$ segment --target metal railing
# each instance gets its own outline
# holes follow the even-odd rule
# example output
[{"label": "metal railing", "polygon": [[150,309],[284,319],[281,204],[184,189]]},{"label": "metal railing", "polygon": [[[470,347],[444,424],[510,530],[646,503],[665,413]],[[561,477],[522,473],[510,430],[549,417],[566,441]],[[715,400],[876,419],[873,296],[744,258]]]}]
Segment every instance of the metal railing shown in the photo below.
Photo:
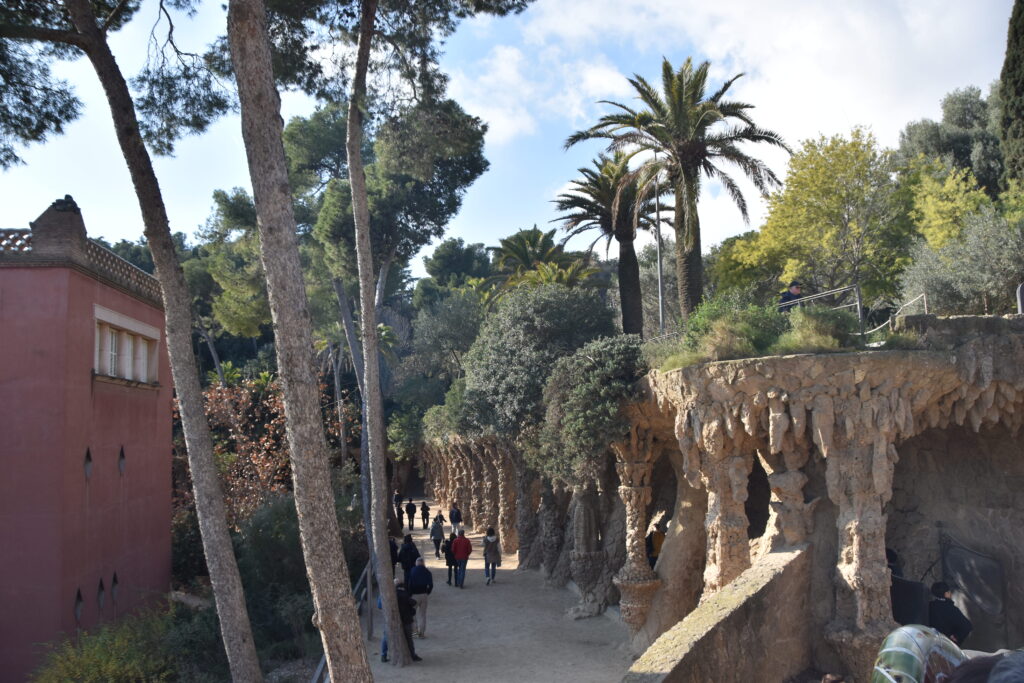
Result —
[{"label": "metal railing", "polygon": [[893,328],[893,322],[898,315],[909,306],[920,300],[923,301],[924,312],[928,315],[928,302],[926,293],[922,293],[913,299],[901,305],[895,312],[891,313],[889,318],[885,322],[873,329],[867,331],[863,334],[870,335],[888,326],[891,331]]},{"label": "metal railing", "polygon": [[[375,574],[372,570],[373,561],[371,557],[368,561],[356,584],[353,588],[352,594],[356,602],[357,613],[362,621],[366,639],[372,639],[374,606],[373,599]],[[330,678],[327,666],[326,655],[323,655],[309,683],[330,683]]]}]

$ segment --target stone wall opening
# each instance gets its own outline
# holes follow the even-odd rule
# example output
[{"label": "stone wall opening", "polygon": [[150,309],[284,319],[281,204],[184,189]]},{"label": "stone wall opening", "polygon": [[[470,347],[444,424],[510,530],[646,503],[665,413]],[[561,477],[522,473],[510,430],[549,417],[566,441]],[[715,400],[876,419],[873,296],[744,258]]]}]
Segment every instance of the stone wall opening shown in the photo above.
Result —
[{"label": "stone wall opening", "polygon": [[975,627],[966,644],[968,648],[989,650],[1004,647],[1020,647],[1024,640],[1024,615],[1016,607],[1024,603],[1024,456],[1024,448],[1010,430],[1002,426],[982,428],[978,434],[965,427],[928,430],[898,446],[899,460],[895,468],[892,499],[887,506],[886,545],[898,554],[905,578],[930,586],[935,581],[955,582],[949,565],[945,569],[941,551],[952,542],[991,560],[1001,567],[1002,581],[997,572],[987,574],[995,578],[966,580],[967,603],[961,603]]},{"label": "stone wall opening", "polygon": [[759,459],[755,457],[753,461],[753,466],[748,478],[747,489],[747,499],[744,506],[748,524],[747,534],[749,539],[754,539],[762,537],[766,530],[770,514],[771,491],[767,474]]}]

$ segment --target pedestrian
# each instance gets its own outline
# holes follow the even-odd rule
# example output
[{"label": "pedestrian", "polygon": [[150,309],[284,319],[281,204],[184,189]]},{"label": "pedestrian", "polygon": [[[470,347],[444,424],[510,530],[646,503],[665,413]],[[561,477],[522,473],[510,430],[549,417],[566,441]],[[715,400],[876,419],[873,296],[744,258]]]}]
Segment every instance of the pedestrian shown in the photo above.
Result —
[{"label": "pedestrian", "polygon": [[488,527],[483,545],[483,551],[485,567],[486,586],[494,583],[496,579],[496,567],[501,566],[501,549],[498,537],[493,527]]},{"label": "pedestrian", "polygon": [[429,507],[425,500],[421,504],[420,509],[423,528],[424,530],[428,528],[429,514]]},{"label": "pedestrian", "polygon": [[398,560],[402,567],[403,571],[404,580],[407,586],[410,571],[415,565],[415,560],[421,556],[412,538],[411,534],[407,534],[404,538],[403,543],[398,552]]},{"label": "pedestrian", "polygon": [[457,537],[453,542],[452,547],[456,564],[456,585],[460,588],[464,588],[465,575],[469,557],[472,552],[472,544],[469,538],[465,537],[465,530],[460,530]]},{"label": "pedestrian", "polygon": [[430,529],[429,538],[433,541],[435,549],[435,555],[438,560],[441,556],[440,551],[441,545],[444,539],[443,523],[443,519],[441,515],[437,515],[433,521]]},{"label": "pedestrian", "polygon": [[972,623],[952,601],[951,587],[945,582],[939,581],[932,584],[931,591],[934,598],[929,604],[929,625],[947,637],[962,648],[972,629]]},{"label": "pedestrian", "polygon": [[401,493],[397,488],[393,498],[394,506],[399,523],[399,531],[402,527],[404,514],[403,505],[404,498]]},{"label": "pedestrian", "polygon": [[445,559],[447,570],[447,583],[450,587],[452,585],[453,573],[456,567],[456,562],[453,547],[453,545],[456,539],[456,534],[452,533],[444,543],[442,549]]},{"label": "pedestrian", "polygon": [[399,553],[399,549],[397,544],[394,538],[389,536],[389,547],[390,555],[392,566],[393,574],[398,561]]},{"label": "pedestrian", "polygon": [[399,533],[403,529],[404,525],[404,513],[402,508],[400,505],[396,507],[396,513],[398,525]]},{"label": "pedestrian", "polygon": [[420,661],[423,659],[416,654],[413,639],[413,624],[416,612],[416,600],[412,598],[407,590],[401,577],[395,577],[394,581],[396,588],[396,594],[402,629],[413,661]]},{"label": "pedestrian", "polygon": [[414,530],[415,518],[417,508],[410,497],[405,507],[405,511],[408,518],[408,526],[410,530]]},{"label": "pedestrian", "polygon": [[802,283],[796,280],[791,281],[787,290],[781,295],[778,307],[778,312],[789,313],[794,307],[798,305],[798,300],[802,298]]},{"label": "pedestrian", "polygon": [[418,557],[409,577],[408,590],[417,602],[416,626],[413,634],[425,639],[426,618],[429,596],[433,588],[433,582],[432,575],[425,565],[423,557]]},{"label": "pedestrian", "polygon": [[463,530],[462,521],[462,514],[457,504],[453,503],[452,507],[449,512],[449,520],[452,526],[452,533],[457,534]]}]

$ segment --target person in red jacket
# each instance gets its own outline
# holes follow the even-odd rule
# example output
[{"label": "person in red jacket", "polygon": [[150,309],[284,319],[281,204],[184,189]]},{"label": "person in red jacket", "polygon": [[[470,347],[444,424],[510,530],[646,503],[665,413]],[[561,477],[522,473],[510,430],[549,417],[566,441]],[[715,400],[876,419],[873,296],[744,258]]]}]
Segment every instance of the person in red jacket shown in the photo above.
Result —
[{"label": "person in red jacket", "polygon": [[458,536],[452,544],[452,548],[456,563],[456,586],[463,589],[468,559],[472,552],[472,544],[469,538],[465,537],[465,530],[460,530]]}]

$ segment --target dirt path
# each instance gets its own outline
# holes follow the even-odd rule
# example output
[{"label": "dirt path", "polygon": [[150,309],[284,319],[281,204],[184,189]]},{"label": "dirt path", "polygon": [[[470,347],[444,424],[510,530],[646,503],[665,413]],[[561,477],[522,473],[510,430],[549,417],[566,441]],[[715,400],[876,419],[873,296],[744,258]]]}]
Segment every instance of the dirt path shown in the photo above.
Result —
[{"label": "dirt path", "polygon": [[484,584],[481,536],[470,534],[474,550],[469,562],[464,590],[446,585],[447,572],[443,557],[437,560],[426,530],[417,529],[412,534],[432,573],[435,586],[428,605],[426,639],[415,638],[416,651],[424,660],[402,669],[380,661],[380,621],[375,621],[375,638],[366,645],[376,680],[430,683],[517,681],[523,683],[586,681],[620,681],[632,660],[627,652],[627,630],[622,623],[603,617],[575,621],[564,615],[577,599],[569,590],[546,588],[539,571],[517,571],[516,556],[505,556],[493,586]]}]

